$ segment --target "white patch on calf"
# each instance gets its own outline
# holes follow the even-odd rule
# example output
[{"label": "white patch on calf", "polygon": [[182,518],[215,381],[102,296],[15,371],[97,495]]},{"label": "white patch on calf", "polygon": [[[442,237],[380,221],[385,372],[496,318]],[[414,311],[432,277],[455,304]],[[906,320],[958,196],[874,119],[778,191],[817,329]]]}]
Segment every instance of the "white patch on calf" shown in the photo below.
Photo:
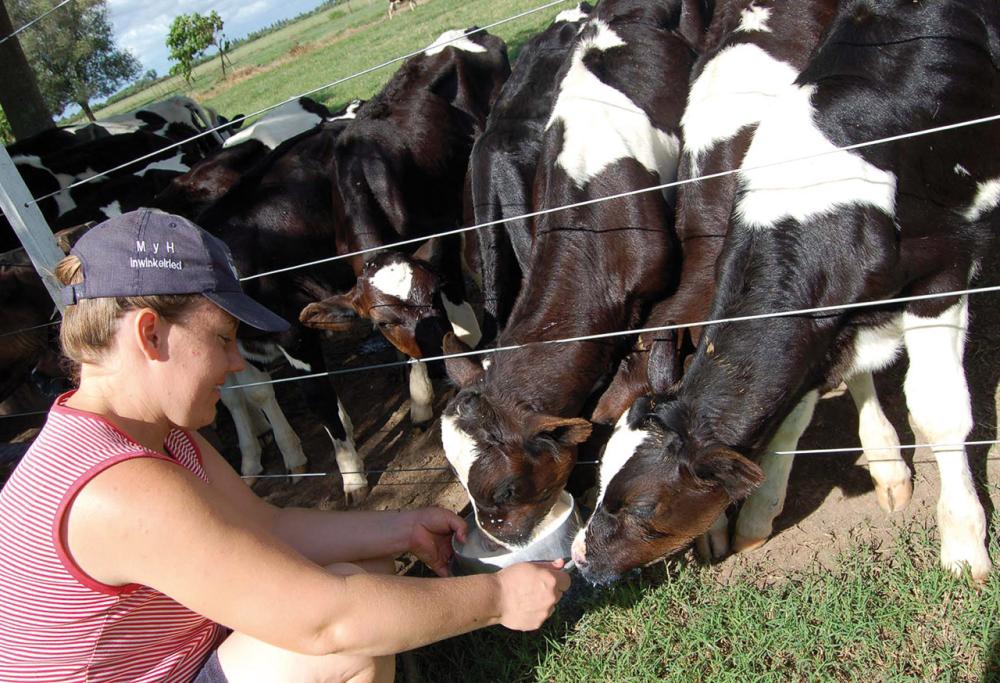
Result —
[{"label": "white patch on calf", "polygon": [[299,102],[295,100],[281,105],[248,127],[242,129],[227,139],[223,144],[223,148],[228,148],[251,139],[258,140],[270,149],[274,149],[282,142],[319,125],[323,120],[320,115],[306,111]]},{"label": "white patch on calf", "polygon": [[604,83],[586,67],[582,59],[589,50],[605,50],[626,44],[602,20],[592,20],[587,27],[597,26],[597,33],[580,41],[572,57],[572,65],[560,85],[557,98],[546,130],[559,120],[564,124],[563,146],[556,160],[578,187],[582,187],[611,164],[623,158],[633,158],[650,172],[658,173],[661,181],[668,182],[675,177],[680,143],[676,136],[659,130],[653,126],[646,113],[621,92]]},{"label": "white patch on calf", "polygon": [[441,431],[443,448],[447,459],[454,469],[460,481],[468,492],[469,486],[469,479],[471,468],[478,458],[479,450],[475,440],[457,426],[457,417],[445,415],[441,421]]},{"label": "white patch on calf", "polygon": [[[735,210],[744,223],[755,229],[766,229],[783,219],[790,218],[800,222],[832,210],[839,206],[870,205],[890,216],[894,215],[896,182],[895,176],[874,166],[854,152],[833,152],[836,148],[815,125],[811,96],[816,88],[809,86],[794,88],[776,102],[774,108],[762,119],[746,155],[740,175],[745,189],[738,201]],[[775,163],[806,156],[813,158],[783,163]]]},{"label": "white patch on calf", "polygon": [[554,19],[552,23],[565,22],[577,22],[585,19],[589,16],[578,6],[572,9],[560,12]]},{"label": "white patch on calf", "polygon": [[860,373],[875,372],[885,369],[894,361],[901,347],[902,339],[902,314],[878,327],[863,327],[857,331],[854,341],[854,356],[851,367],[844,375],[853,376]]},{"label": "white patch on calf", "polygon": [[775,59],[756,45],[742,44],[724,49],[710,61],[691,87],[686,108],[681,122],[685,144],[684,153],[693,156],[692,173],[698,174],[697,157],[720,142],[734,136],[743,128],[757,124],[774,105],[777,97],[792,87],[797,73],[789,64]]},{"label": "white patch on calf", "polygon": [[960,164],[956,164],[953,170],[956,175],[961,175],[966,177],[970,177],[971,173],[963,166]]},{"label": "white patch on calf", "polygon": [[403,301],[409,300],[412,287],[413,271],[411,265],[405,262],[397,262],[380,268],[370,279],[371,284],[380,291],[395,297]]},{"label": "white patch on calf", "polygon": [[311,372],[312,369],[310,364],[306,362],[293,357],[281,345],[277,345],[278,349],[285,358],[291,367],[298,370],[306,372]]},{"label": "white patch on calf", "polygon": [[122,213],[120,202],[117,200],[115,200],[106,206],[100,208],[100,211],[108,218],[115,216],[120,216]]},{"label": "white patch on calf", "polygon": [[602,502],[609,484],[633,456],[640,445],[649,437],[649,433],[643,430],[633,430],[628,425],[628,419],[629,411],[627,410],[619,419],[601,457],[599,485],[600,489],[595,509],[599,508]]},{"label": "white patch on calf", "polygon": [[973,221],[977,220],[1000,204],[1000,178],[995,178],[990,180],[978,183],[977,188],[977,194],[971,206],[965,211],[964,215],[968,221]]},{"label": "white patch on calf", "polygon": [[362,103],[361,100],[355,99],[349,104],[344,113],[338,116],[334,116],[327,119],[329,121],[355,119],[358,111]]},{"label": "white patch on calf", "polygon": [[[48,172],[55,180],[60,189],[64,189],[76,181],[74,176],[68,174],[56,173],[44,165],[38,155],[17,155],[11,159],[16,166],[21,165],[30,166]],[[56,202],[57,211],[57,215],[61,216],[76,208],[76,204],[69,192],[59,192],[51,198]]]},{"label": "white patch on calf", "polygon": [[456,337],[472,348],[477,347],[482,336],[474,311],[468,301],[457,304],[450,301],[442,291],[442,301],[448,318]]},{"label": "white patch on calf", "polygon": [[190,170],[190,167],[182,162],[182,154],[179,153],[173,157],[153,162],[144,167],[139,171],[134,174],[139,177],[143,177],[148,171],[155,170],[171,171],[179,174],[183,174]]},{"label": "white patch on calf", "polygon": [[442,51],[447,47],[453,47],[456,49],[476,53],[486,52],[486,48],[465,37],[466,29],[454,29],[441,34],[423,53],[427,56],[432,56]]},{"label": "white patch on calf", "polygon": [[751,31],[770,32],[770,29],[767,24],[770,18],[771,8],[760,7],[752,4],[741,12],[741,20],[739,26],[734,30],[747,32]]}]

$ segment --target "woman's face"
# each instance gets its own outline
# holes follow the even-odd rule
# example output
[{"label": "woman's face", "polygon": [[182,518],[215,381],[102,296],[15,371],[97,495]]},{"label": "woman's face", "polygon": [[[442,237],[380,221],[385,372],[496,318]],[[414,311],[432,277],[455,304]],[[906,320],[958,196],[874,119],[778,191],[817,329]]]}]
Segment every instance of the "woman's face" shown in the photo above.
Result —
[{"label": "woman's face", "polygon": [[171,424],[186,429],[196,429],[206,426],[214,420],[221,387],[228,373],[240,370],[245,364],[236,344],[237,319],[203,298],[180,319],[172,323],[164,322],[165,337],[163,362],[156,365],[156,381],[161,385],[156,388],[162,397],[162,410]]}]

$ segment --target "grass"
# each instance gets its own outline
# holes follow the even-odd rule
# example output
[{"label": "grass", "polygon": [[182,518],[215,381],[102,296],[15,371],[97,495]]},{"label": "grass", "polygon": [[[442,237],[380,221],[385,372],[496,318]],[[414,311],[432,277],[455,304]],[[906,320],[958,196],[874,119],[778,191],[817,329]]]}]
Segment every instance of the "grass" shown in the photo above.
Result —
[{"label": "grass", "polygon": [[[389,60],[425,48],[445,30],[475,25],[483,26],[544,4],[542,0],[423,0],[414,11],[404,10],[388,21],[385,0],[350,0],[331,10],[308,17],[237,48],[230,54],[235,68],[222,80],[217,59],[195,67],[191,88],[179,77],[167,79],[148,89],[96,112],[97,119],[133,109],[174,94],[185,94],[229,117],[242,113],[250,113],[365,70]],[[310,95],[330,108],[338,108],[356,98],[369,98],[379,91],[399,65],[393,64]],[[523,42],[550,22],[559,11],[575,5],[570,1],[490,29],[507,42],[512,60]]]},{"label": "grass", "polygon": [[[855,545],[845,551],[835,570],[799,572],[767,587],[748,575],[720,583],[718,570],[678,560],[660,563],[609,589],[597,590],[575,585],[567,595],[576,595],[538,633],[515,633],[496,627],[417,650],[411,657],[422,681],[554,681],[735,681],[1000,681],[1000,576],[995,572],[982,589],[940,570],[937,561],[938,546],[934,531],[914,522],[899,529],[895,546],[887,553],[871,546]],[[994,519],[992,538],[1000,531],[1000,516]],[[990,555],[1000,557],[1000,548],[994,539]]]}]

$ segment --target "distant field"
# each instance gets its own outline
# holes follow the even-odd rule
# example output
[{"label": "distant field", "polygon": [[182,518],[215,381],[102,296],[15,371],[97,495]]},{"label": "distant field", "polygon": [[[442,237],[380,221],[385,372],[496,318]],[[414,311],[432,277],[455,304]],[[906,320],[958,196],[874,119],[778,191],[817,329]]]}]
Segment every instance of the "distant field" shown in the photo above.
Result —
[{"label": "distant field", "polygon": [[[544,4],[541,0],[424,0],[412,11],[405,9],[390,21],[386,17],[386,0],[351,0],[336,7],[292,24],[236,49],[231,55],[235,67],[223,81],[217,58],[195,68],[190,89],[180,77],[171,78],[104,109],[96,111],[97,118],[127,111],[174,94],[186,94],[228,116],[256,111],[427,46],[445,30],[475,25],[483,26]],[[368,98],[377,93],[399,66],[394,63],[310,96],[334,109],[356,98]],[[513,58],[521,45],[536,32],[546,26],[559,11],[575,6],[575,2],[567,1],[489,30],[506,41]]]}]

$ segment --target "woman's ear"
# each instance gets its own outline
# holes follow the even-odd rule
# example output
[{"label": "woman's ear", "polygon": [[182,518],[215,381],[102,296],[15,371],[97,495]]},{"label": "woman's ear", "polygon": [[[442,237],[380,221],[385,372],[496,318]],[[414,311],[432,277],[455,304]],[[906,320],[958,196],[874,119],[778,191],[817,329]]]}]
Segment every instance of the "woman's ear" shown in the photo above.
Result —
[{"label": "woman's ear", "polygon": [[147,360],[163,360],[165,356],[164,342],[161,317],[153,309],[146,308],[137,310],[131,323],[132,335],[139,349]]}]

